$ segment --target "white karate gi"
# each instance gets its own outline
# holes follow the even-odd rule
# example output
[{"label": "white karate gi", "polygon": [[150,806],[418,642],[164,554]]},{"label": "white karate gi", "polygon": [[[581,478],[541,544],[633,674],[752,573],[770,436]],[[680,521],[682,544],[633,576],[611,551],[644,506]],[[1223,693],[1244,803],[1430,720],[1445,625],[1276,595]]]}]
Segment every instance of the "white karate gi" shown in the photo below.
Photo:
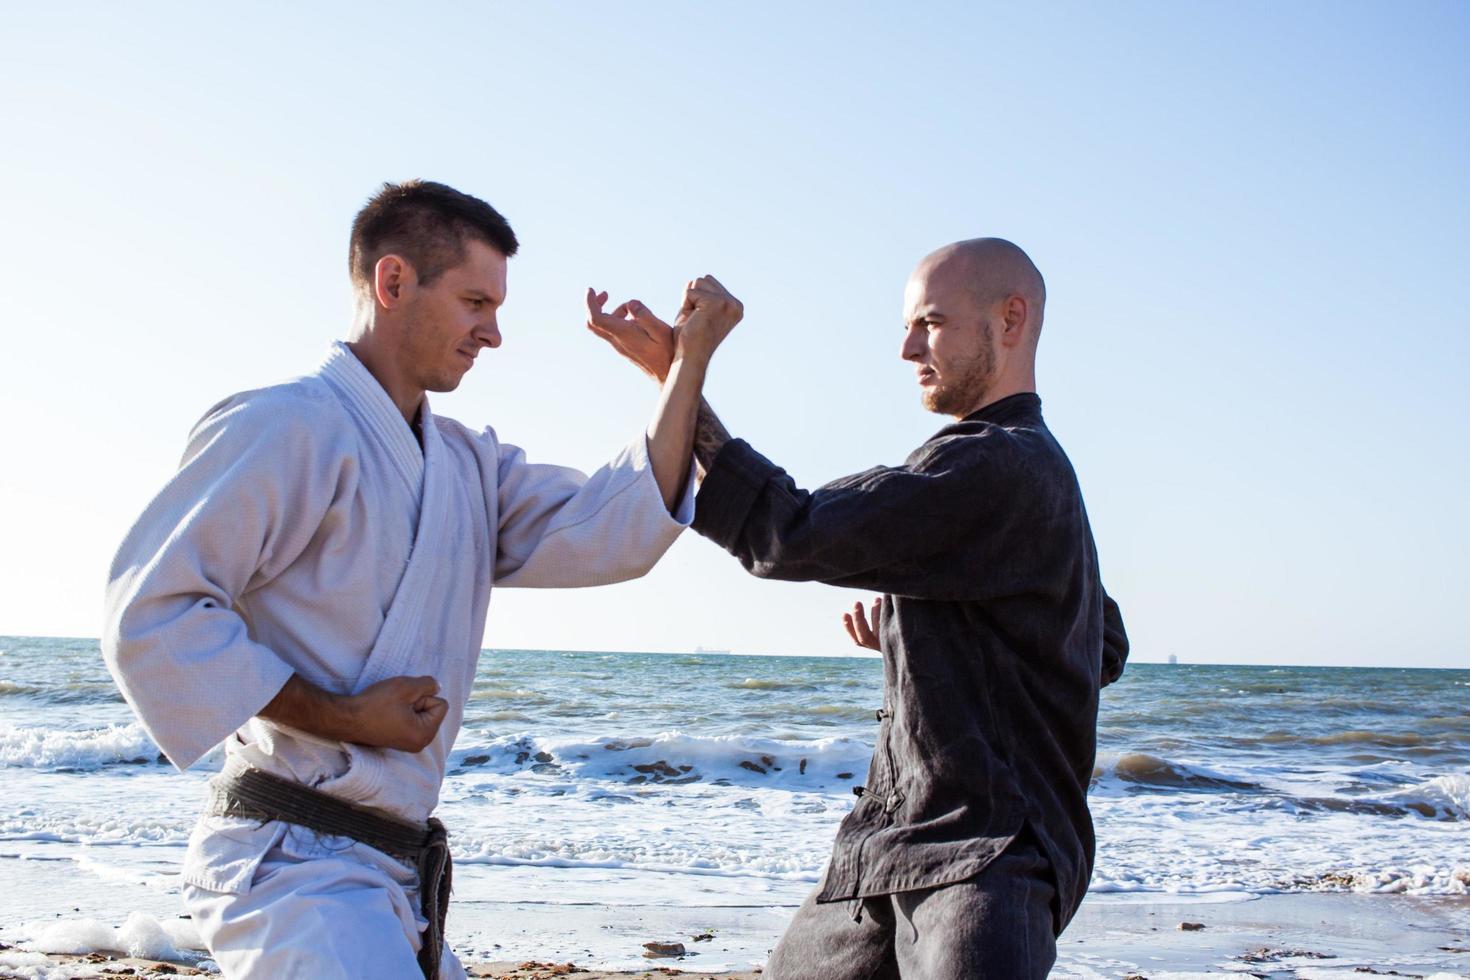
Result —
[{"label": "white karate gi", "polygon": [[[476,670],[492,586],[591,587],[646,574],[692,517],[692,475],[676,517],[670,517],[653,476],[643,435],[590,478],[572,469],[527,463],[523,451],[423,409],[423,448],[384,390],[345,344],[337,343],[315,373],[283,384],[236,395],[212,409],[193,431],[181,468],[127,535],[109,578],[103,652],[122,693],[171,762],[185,769],[224,739],[229,756],[343,798],[422,824],[434,809]],[[418,975],[418,881],[414,869],[367,846],[274,822],[208,817],[196,824],[184,863],[185,902],[226,977],[410,977]],[[294,672],[329,692],[352,693],[393,675],[433,675],[449,708],[435,741],[418,754],[329,741],[256,717]],[[464,976],[446,943],[444,977]]]}]

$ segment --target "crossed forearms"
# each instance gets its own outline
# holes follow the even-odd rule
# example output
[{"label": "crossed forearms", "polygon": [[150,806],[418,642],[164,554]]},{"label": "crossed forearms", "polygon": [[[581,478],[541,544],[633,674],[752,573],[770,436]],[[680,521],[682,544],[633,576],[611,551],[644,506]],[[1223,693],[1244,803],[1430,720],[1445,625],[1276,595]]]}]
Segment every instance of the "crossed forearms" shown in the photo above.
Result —
[{"label": "crossed forearms", "polygon": [[[588,328],[663,387],[660,408],[650,429],[650,448],[658,448],[654,439],[655,429],[673,437],[658,441],[674,448],[668,455],[676,460],[681,476],[690,448],[701,470],[706,472],[730,436],[703,398],[699,398],[696,415],[689,395],[698,396],[711,355],[743,316],[743,306],[718,280],[708,276],[687,283],[683,305],[673,327],[659,318],[645,305],[636,299],[625,302],[609,313],[603,309],[609,294],[588,288]],[[692,445],[685,427],[692,415]],[[672,507],[672,490],[665,491],[665,501]],[[660,424],[667,418],[678,424]],[[674,371],[674,364],[681,364],[683,370]]]},{"label": "crossed forearms", "polygon": [[437,697],[438,683],[430,676],[398,676],[381,681],[354,695],[332,694],[294,674],[260,714],[262,718],[320,737],[369,746],[417,752],[429,745],[437,734],[449,706],[444,699]]}]

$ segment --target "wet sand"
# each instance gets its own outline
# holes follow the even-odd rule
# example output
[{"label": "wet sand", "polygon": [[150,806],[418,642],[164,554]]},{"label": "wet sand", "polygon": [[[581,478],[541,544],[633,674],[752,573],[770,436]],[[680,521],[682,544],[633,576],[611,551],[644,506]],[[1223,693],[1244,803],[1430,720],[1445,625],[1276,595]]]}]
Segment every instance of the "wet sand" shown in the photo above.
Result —
[{"label": "wet sand", "polygon": [[[1378,975],[1427,978],[1470,978],[1470,896],[1427,897],[1316,893],[1279,895],[1224,902],[1156,901],[1157,896],[1133,898],[1115,895],[1090,897],[1060,943],[1058,963],[1051,976],[1060,980],[1191,980],[1203,976],[1245,976],[1280,980],[1334,980]],[[651,960],[642,969],[613,972],[580,968],[573,960],[541,959],[499,962],[492,959],[465,961],[471,976],[524,980],[661,980],[668,977],[752,980],[760,975],[758,968],[734,972],[701,972],[698,962],[704,956]],[[49,956],[9,948],[0,951],[0,976],[45,980],[122,976],[151,977],[201,975],[194,967],[94,954],[87,956]],[[592,908],[563,910],[562,915],[579,916],[610,912]],[[756,922],[769,923],[760,910],[749,910]],[[515,913],[511,911],[506,927],[514,928]]]}]

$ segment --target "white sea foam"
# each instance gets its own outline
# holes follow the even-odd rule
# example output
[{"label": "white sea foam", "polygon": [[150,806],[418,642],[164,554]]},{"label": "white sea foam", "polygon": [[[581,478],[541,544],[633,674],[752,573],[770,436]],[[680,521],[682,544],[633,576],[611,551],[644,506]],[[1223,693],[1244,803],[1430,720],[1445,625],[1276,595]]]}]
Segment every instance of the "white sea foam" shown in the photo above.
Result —
[{"label": "white sea foam", "polygon": [[96,919],[88,918],[29,924],[22,929],[27,937],[22,945],[25,950],[37,953],[62,954],[83,954],[95,952],[118,952],[134,957],[159,960],[192,961],[200,958],[193,951],[202,950],[203,945],[193,924],[185,920],[161,921],[142,912],[132,912],[121,927],[114,928]]},{"label": "white sea foam", "polygon": [[31,841],[100,844],[124,844],[143,845],[186,842],[192,814],[181,808],[188,804],[181,799],[177,818],[167,822],[151,817],[97,810],[92,812],[60,814],[31,810],[0,815],[0,841]]},{"label": "white sea foam", "polygon": [[547,773],[560,773],[578,779],[640,784],[723,783],[816,791],[831,789],[842,791],[864,777],[873,751],[872,745],[854,737],[840,736],[811,740],[789,740],[739,736],[698,736],[670,730],[647,738],[602,737],[588,741],[519,735],[478,739],[466,732],[451,758],[451,767],[507,774],[523,770]]},{"label": "white sea foam", "polygon": [[1467,828],[1462,820],[1429,817],[1407,803],[1427,796],[1430,782],[1409,788],[1393,806],[1381,799],[1338,801],[1331,807],[1301,806],[1304,801],[1268,784],[1252,794],[1186,793],[1153,790],[1093,795],[1091,806],[1097,830],[1098,853],[1092,886],[1093,891],[1197,894],[1236,889],[1258,893],[1307,890],[1459,895],[1470,894],[1470,854],[1463,845]]},{"label": "white sea foam", "polygon": [[67,769],[96,769],[111,765],[156,763],[160,751],[139,724],[133,723],[78,730],[61,730],[0,724],[0,766],[26,768]]}]

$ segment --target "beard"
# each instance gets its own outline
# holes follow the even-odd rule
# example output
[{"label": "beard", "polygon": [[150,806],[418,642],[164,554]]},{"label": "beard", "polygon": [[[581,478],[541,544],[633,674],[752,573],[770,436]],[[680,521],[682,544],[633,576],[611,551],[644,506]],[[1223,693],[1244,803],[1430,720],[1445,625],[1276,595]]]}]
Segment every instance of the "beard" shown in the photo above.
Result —
[{"label": "beard", "polygon": [[954,380],[934,385],[922,390],[921,400],[925,409],[934,413],[957,417],[969,414],[985,403],[987,394],[994,384],[996,361],[992,334],[987,325],[981,344],[974,357],[956,367],[957,375]]}]

